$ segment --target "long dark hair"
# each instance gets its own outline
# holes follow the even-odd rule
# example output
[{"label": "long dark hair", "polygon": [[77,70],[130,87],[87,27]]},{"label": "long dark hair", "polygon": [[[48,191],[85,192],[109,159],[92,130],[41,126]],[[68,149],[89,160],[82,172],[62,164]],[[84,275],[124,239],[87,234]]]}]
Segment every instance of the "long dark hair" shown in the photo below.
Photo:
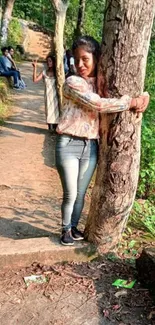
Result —
[{"label": "long dark hair", "polygon": [[54,55],[50,54],[48,54],[46,58],[46,63],[49,57],[53,62],[53,72],[55,77],[56,75],[56,59]]},{"label": "long dark hair", "polygon": [[[99,62],[101,54],[101,47],[98,41],[96,40],[92,37],[88,35],[84,35],[86,36],[81,36],[76,39],[73,43],[72,48],[73,56],[75,51],[78,47],[83,47],[88,53],[92,53],[92,54],[96,60],[97,63]],[[102,77],[102,96],[107,97],[108,97],[107,84],[105,78]],[[96,70],[95,72],[97,78],[97,64],[96,65]]]},{"label": "long dark hair", "polygon": [[92,53],[96,59],[97,63],[100,57],[101,52],[101,48],[99,42],[97,41],[92,37],[88,35],[84,35],[86,36],[81,36],[76,39],[73,44],[72,47],[73,55],[74,53],[74,51],[79,47],[83,47],[88,53]]}]

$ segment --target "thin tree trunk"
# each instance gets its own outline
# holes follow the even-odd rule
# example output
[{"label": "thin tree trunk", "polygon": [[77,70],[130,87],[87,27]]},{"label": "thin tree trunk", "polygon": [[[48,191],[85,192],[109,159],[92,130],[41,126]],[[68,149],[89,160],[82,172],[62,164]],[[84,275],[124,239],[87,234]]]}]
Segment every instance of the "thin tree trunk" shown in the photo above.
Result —
[{"label": "thin tree trunk", "polygon": [[74,37],[78,37],[78,36],[82,35],[83,31],[84,17],[85,12],[86,0],[80,0],[79,3],[78,17],[77,21],[77,25],[74,33]]},{"label": "thin tree trunk", "polygon": [[[140,152],[140,144],[141,122],[142,114],[135,114],[128,111],[126,112],[107,115],[101,115],[101,127],[102,133],[101,138],[99,166],[98,164],[96,183],[93,191],[90,211],[85,230],[85,235],[87,239],[99,245],[102,252],[106,252],[113,249],[118,242],[126,224],[131,209],[133,204],[136,192],[139,172]],[[128,94],[132,97],[138,96],[143,92],[146,64],[154,12],[155,0],[107,0],[106,6],[104,30],[103,32],[104,38],[102,48],[102,52],[101,61],[99,65],[99,73],[98,78],[100,86],[100,94],[102,94],[103,75],[108,82],[108,86],[111,97]]]},{"label": "thin tree trunk", "polygon": [[1,44],[5,45],[7,41],[8,35],[8,29],[9,23],[11,19],[13,8],[15,0],[7,0],[6,5],[4,11],[2,22],[1,35],[2,35],[1,38]]},{"label": "thin tree trunk", "polygon": [[68,5],[68,1],[55,0],[51,0],[52,3],[55,9],[56,18],[55,33],[54,41],[55,45],[56,61],[56,71],[57,83],[57,87],[59,103],[59,108],[61,112],[62,96],[62,86],[64,82],[65,77],[64,72],[64,65],[63,60],[64,54],[63,39],[64,27],[66,15],[66,13]]},{"label": "thin tree trunk", "polygon": [[2,19],[2,0],[0,0],[0,33],[1,35],[1,31]]}]

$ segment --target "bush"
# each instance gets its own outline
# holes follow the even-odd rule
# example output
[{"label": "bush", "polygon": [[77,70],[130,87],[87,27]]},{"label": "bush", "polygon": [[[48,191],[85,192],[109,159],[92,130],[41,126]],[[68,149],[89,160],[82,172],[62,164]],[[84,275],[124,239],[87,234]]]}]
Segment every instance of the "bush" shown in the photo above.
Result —
[{"label": "bush", "polygon": [[140,198],[147,199],[151,199],[151,200],[155,198],[155,139],[155,108],[154,110],[155,104],[155,72],[154,68],[155,64],[155,40],[152,40],[151,43],[149,52],[147,68],[145,84],[145,89],[149,92],[150,96],[150,102],[149,107],[145,113],[142,124],[142,142],[141,161],[140,176],[138,190],[136,195]]},{"label": "bush", "polygon": [[3,124],[5,119],[8,115],[8,84],[7,79],[4,78],[0,78],[0,125],[2,125]]},{"label": "bush", "polygon": [[8,36],[7,44],[13,46],[15,46],[19,44],[22,44],[23,37],[22,28],[20,22],[17,20],[19,19],[13,18],[10,23],[9,25]]}]

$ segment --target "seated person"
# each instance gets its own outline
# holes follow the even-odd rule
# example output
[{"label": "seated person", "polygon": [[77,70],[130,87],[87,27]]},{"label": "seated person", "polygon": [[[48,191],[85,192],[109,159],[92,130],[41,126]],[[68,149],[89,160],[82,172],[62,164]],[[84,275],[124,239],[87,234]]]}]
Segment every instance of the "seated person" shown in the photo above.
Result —
[{"label": "seated person", "polygon": [[12,63],[11,69],[13,69],[19,72],[19,87],[23,89],[24,87],[25,89],[26,85],[21,76],[21,74],[18,68],[17,67],[13,57],[14,55],[14,48],[12,46],[8,46],[8,52],[7,57],[10,61],[11,65]]},{"label": "seated person", "polygon": [[8,46],[8,52],[7,57],[10,61],[11,63],[11,67],[18,71],[18,69],[15,62],[13,58],[14,52],[14,48],[12,46]]},{"label": "seated person", "polygon": [[8,51],[7,47],[3,47],[1,50],[2,52],[2,56],[0,56],[0,76],[11,77],[13,77],[14,84],[13,88],[18,89],[20,89],[19,84],[20,74],[19,76],[19,71],[16,70],[12,68],[12,64],[8,57],[7,58],[8,52]]}]

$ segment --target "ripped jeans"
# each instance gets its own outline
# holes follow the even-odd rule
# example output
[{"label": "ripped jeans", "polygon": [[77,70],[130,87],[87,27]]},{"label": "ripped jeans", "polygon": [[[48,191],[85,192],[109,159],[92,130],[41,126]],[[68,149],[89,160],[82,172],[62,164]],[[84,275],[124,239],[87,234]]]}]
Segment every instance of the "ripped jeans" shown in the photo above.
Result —
[{"label": "ripped jeans", "polygon": [[62,216],[62,226],[64,230],[68,230],[72,227],[77,227],[84,204],[84,200],[85,194],[92,177],[97,164],[98,156],[98,140],[94,139],[89,140],[83,138],[62,134],[64,135],[57,135],[56,146],[56,165],[61,181],[63,189],[63,200],[61,208]]}]

